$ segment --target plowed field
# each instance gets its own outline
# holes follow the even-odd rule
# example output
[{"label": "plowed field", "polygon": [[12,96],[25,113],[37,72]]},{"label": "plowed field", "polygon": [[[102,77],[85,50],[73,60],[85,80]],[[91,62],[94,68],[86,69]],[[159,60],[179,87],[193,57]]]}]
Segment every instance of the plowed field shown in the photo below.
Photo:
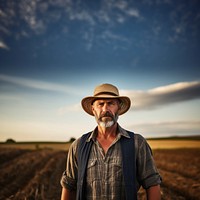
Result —
[{"label": "plowed field", "polygon": [[66,160],[66,152],[62,151],[44,150],[31,150],[9,149],[0,149],[0,199],[3,200],[7,199],[22,200],[51,200],[55,200],[60,198],[61,188],[59,183],[61,175],[65,168]]},{"label": "plowed field", "polygon": [[[200,200],[200,149],[164,149],[162,150],[155,150],[153,151],[155,161],[163,180],[161,187],[162,193],[162,199],[165,200]],[[141,194],[141,200],[145,199]],[[140,192],[141,193],[145,192],[142,189]]]},{"label": "plowed field", "polygon": [[[57,151],[45,149],[41,150],[4,149],[0,147],[0,200],[12,199],[17,200],[59,200],[61,191],[60,182],[61,175],[65,168],[66,158],[66,151]],[[161,186],[162,190],[162,200],[196,200],[200,199],[200,149],[173,149],[167,150],[154,150],[154,157],[158,168],[164,181]],[[145,199],[143,190],[140,190],[138,197],[141,200]]]}]

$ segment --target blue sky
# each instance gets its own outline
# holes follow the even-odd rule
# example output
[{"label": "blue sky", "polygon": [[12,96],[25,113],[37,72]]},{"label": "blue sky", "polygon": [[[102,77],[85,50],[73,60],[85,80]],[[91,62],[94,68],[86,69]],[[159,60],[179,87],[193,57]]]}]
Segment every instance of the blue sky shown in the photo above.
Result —
[{"label": "blue sky", "polygon": [[115,84],[123,95],[128,95],[132,101],[132,106],[129,112],[119,118],[119,122],[124,128],[140,133],[145,137],[159,137],[175,135],[189,135],[200,134],[200,68],[200,2],[196,0],[184,0],[180,1],[164,0],[144,0],[138,1],[118,0],[98,0],[94,1],[68,0],[48,1],[36,0],[30,1],[26,0],[12,1],[1,0],[0,5],[0,141],[4,141],[10,137],[18,141],[44,140],[55,141],[65,141],[91,130],[96,126],[95,120],[84,112],[79,104],[83,97],[93,94],[93,90],[96,85],[103,83],[110,83]]}]

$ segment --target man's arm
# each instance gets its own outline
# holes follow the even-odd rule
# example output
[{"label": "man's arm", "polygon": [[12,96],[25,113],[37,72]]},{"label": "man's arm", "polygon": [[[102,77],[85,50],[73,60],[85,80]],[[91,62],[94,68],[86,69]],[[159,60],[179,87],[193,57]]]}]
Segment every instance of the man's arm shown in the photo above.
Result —
[{"label": "man's arm", "polygon": [[60,181],[62,188],[61,196],[61,200],[75,200],[76,198],[76,189],[77,181],[76,183],[77,177],[77,165],[76,152],[78,140],[77,138],[71,145],[69,149],[67,158],[66,169],[63,173]]},{"label": "man's arm", "polygon": [[75,200],[76,198],[76,191],[71,191],[63,187],[62,189],[61,200]]},{"label": "man's arm", "polygon": [[147,198],[147,200],[161,200],[161,198],[160,185],[155,185],[157,186],[152,186],[146,190]]}]

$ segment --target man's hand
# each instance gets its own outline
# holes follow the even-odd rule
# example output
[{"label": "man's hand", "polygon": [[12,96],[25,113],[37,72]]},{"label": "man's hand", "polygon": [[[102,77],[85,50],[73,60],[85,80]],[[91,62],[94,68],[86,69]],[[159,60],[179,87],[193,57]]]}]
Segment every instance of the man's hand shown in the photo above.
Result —
[{"label": "man's hand", "polygon": [[157,186],[153,186],[147,189],[146,191],[147,195],[147,199],[150,200],[161,200],[161,198],[160,185],[155,185]]},{"label": "man's hand", "polygon": [[75,200],[76,198],[76,191],[71,191],[65,188],[62,188],[62,191],[61,200]]}]

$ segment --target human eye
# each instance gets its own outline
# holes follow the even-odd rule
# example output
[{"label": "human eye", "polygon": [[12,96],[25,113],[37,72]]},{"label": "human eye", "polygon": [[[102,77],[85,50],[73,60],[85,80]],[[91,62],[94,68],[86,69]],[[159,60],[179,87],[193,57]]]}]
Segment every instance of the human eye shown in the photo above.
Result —
[{"label": "human eye", "polygon": [[108,105],[112,106],[116,104],[116,102],[115,101],[111,101],[107,103],[109,104]]},{"label": "human eye", "polygon": [[100,107],[102,107],[104,104],[104,102],[99,102],[98,105]]}]

